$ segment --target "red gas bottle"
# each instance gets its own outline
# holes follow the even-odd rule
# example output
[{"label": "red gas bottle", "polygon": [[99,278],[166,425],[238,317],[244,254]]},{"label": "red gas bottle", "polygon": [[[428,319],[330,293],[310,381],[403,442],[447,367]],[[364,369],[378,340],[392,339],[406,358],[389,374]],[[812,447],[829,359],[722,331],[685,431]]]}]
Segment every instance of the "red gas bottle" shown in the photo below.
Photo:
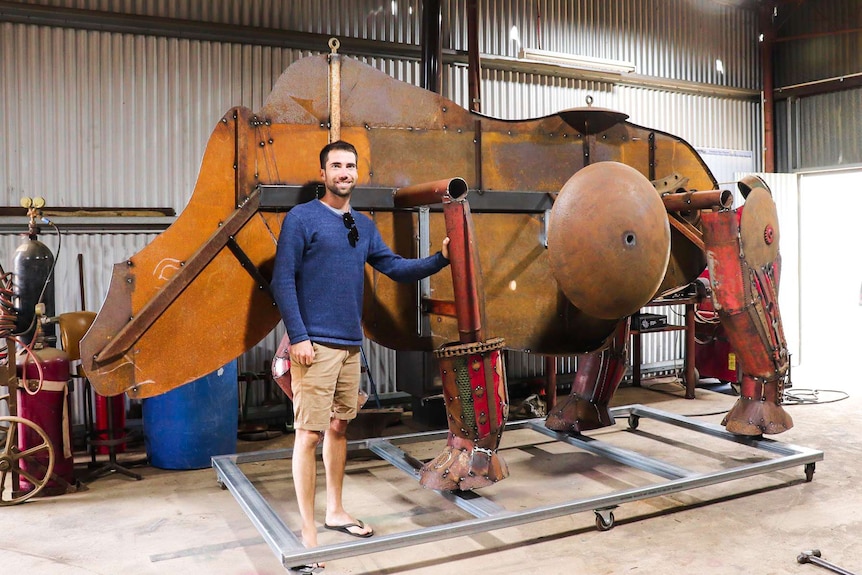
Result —
[{"label": "red gas bottle", "polygon": [[[74,461],[72,451],[70,409],[68,398],[69,360],[66,352],[50,347],[34,350],[35,358],[23,352],[17,355],[19,386],[17,398],[19,416],[37,425],[45,431],[54,450],[54,474],[39,495],[59,495],[74,490]],[[43,440],[32,428],[18,424],[18,447],[21,451],[42,445]],[[20,467],[38,477],[44,477],[44,469],[48,464],[48,452],[42,451],[33,456],[34,462],[21,461]],[[22,476],[19,487],[24,494],[36,487]],[[41,386],[39,369],[36,364],[37,359],[41,366]]]}]

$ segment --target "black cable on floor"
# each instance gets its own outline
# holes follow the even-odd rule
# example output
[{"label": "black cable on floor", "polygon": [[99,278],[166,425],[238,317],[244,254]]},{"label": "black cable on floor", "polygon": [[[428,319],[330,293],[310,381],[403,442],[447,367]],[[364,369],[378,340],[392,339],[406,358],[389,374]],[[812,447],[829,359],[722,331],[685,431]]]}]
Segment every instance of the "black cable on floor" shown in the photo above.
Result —
[{"label": "black cable on floor", "polygon": [[[845,392],[837,390],[819,389],[802,389],[792,388],[792,391],[785,391],[783,396],[784,404],[789,406],[794,405],[811,405],[832,403],[845,400],[849,398],[849,394]],[[820,399],[820,393],[828,393],[837,394],[839,397],[831,399]]]},{"label": "black cable on floor", "polygon": [[[845,400],[849,398],[849,394],[840,390],[818,389],[811,389],[793,388],[792,391],[785,391],[783,397],[782,405],[786,406],[807,405],[816,405],[832,403]],[[675,381],[662,382],[652,385],[642,385],[642,388],[678,397],[674,392],[656,388],[659,386],[666,385],[683,385],[679,380]],[[685,414],[686,417],[702,417],[726,414],[730,410],[720,410],[722,411],[689,414]],[[837,394],[838,397],[827,399],[820,398],[821,394]]]}]

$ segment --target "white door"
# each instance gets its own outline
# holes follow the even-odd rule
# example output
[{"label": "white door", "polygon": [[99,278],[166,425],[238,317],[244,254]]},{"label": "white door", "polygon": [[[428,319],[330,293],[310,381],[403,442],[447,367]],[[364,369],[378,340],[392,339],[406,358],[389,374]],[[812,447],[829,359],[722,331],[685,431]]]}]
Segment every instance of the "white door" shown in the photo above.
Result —
[{"label": "white door", "polygon": [[862,257],[860,253],[860,237],[862,233],[862,170],[800,175],[800,251],[799,268],[801,303],[801,355],[798,368],[794,368],[793,377],[794,386],[811,389],[834,389],[849,391],[862,388],[862,375],[857,365],[862,351],[860,329],[862,325]]}]

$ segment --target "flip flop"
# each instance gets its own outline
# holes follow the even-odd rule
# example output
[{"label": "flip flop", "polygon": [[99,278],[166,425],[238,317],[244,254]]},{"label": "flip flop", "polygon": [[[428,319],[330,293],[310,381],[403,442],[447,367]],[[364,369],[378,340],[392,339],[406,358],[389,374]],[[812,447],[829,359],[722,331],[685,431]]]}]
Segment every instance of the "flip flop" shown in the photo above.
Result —
[{"label": "flip flop", "polygon": [[289,571],[297,573],[301,575],[305,575],[323,572],[324,570],[324,566],[322,566],[318,563],[313,563],[309,564],[303,565],[289,568]]},{"label": "flip flop", "polygon": [[324,526],[327,529],[341,532],[355,537],[364,538],[370,537],[374,534],[373,530],[366,533],[356,533],[350,529],[365,529],[365,523],[358,519],[356,523],[350,523],[342,525],[330,525],[325,523]]}]

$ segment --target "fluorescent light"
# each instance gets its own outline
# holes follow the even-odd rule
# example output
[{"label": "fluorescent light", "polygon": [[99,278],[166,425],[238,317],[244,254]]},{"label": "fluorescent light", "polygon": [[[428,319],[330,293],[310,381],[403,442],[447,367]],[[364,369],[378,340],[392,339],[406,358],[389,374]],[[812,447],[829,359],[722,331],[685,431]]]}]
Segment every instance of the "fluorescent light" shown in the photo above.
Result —
[{"label": "fluorescent light", "polygon": [[635,66],[630,62],[573,55],[564,53],[524,48],[519,51],[519,59],[551,64],[581,70],[607,73],[619,75],[635,72]]},{"label": "fluorescent light", "polygon": [[517,25],[513,25],[510,30],[509,33],[509,38],[511,41],[520,43],[519,38],[519,31]]}]

